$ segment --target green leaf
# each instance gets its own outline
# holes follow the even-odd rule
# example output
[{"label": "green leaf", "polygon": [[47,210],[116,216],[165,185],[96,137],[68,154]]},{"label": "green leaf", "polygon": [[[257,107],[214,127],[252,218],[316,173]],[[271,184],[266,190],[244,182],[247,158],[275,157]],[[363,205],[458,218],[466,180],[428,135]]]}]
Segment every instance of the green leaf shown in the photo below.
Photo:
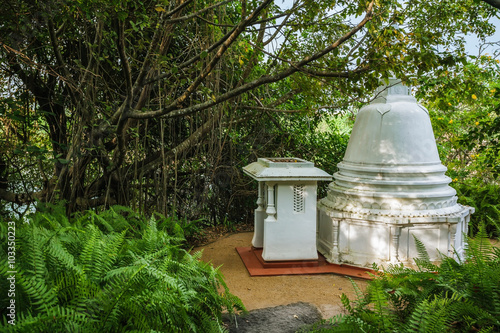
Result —
[{"label": "green leaf", "polygon": [[128,16],[128,12],[122,11],[118,12],[117,15],[119,20],[124,21]]}]

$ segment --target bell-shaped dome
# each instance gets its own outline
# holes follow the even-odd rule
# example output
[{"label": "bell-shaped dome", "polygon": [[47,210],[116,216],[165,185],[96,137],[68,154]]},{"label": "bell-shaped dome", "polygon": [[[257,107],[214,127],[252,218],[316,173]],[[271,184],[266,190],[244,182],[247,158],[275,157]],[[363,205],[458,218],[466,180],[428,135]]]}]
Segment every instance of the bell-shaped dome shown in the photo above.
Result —
[{"label": "bell-shaped dome", "polygon": [[321,203],[333,209],[355,213],[398,216],[420,216],[452,214],[463,209],[457,202],[456,191],[448,185],[451,179],[445,175],[446,167],[441,164],[428,112],[423,106],[419,105],[410,93],[410,89],[402,84],[400,80],[391,79],[389,85],[379,88],[374,101],[360,110],[357,116],[343,161],[337,165],[339,170],[334,176],[334,181],[329,186],[328,196]]}]

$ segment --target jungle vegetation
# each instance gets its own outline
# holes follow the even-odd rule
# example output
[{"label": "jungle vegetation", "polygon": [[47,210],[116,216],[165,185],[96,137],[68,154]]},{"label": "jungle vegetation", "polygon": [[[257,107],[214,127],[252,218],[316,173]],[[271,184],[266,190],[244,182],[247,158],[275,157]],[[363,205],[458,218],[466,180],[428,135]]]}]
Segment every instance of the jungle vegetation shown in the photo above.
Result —
[{"label": "jungle vegetation", "polygon": [[[332,174],[342,158],[358,108],[370,101],[374,90],[392,75],[412,86],[415,97],[429,109],[441,158],[461,203],[477,208],[471,220],[470,237],[498,237],[500,233],[500,65],[498,44],[484,42],[496,29],[492,19],[500,19],[498,0],[354,0],[294,1],[250,0],[78,0],[9,0],[0,6],[0,181],[1,289],[7,286],[8,222],[15,223],[18,250],[19,330],[82,331],[107,330],[222,331],[221,311],[236,312],[245,307],[227,290],[220,272],[188,253],[190,237],[211,225],[233,226],[251,221],[256,198],[256,185],[240,169],[260,157],[301,157]],[[380,331],[411,330],[426,320],[426,327],[494,331],[500,326],[490,316],[498,316],[498,253],[473,242],[467,262],[446,262],[440,267],[429,266],[422,248],[419,270],[409,271],[397,266],[388,268],[365,297],[361,292],[355,303],[343,300],[352,319],[332,321],[333,327],[357,323]],[[482,45],[473,55],[465,48],[467,35],[477,36]],[[422,315],[440,308],[450,312],[432,322]],[[476,304],[476,291],[491,298],[489,309]],[[0,300],[3,311],[9,299],[2,293]],[[133,316],[140,311],[148,311],[148,317]],[[319,195],[324,196],[325,184],[321,185]],[[467,305],[463,311],[453,304]],[[468,320],[475,314],[480,322]]]},{"label": "jungle vegetation", "polygon": [[[491,19],[498,16],[498,8],[483,1],[411,1],[407,3],[393,0],[361,1],[242,1],[185,0],[135,1],[39,1],[18,0],[5,3],[0,12],[0,198],[3,214],[31,212],[38,202],[55,204],[65,200],[68,215],[89,209],[99,211],[117,203],[147,215],[156,212],[214,224],[226,221],[238,223],[249,219],[254,199],[252,183],[241,174],[241,167],[261,156],[299,156],[313,161],[322,168],[332,173],[341,159],[356,110],[371,99],[373,91],[384,78],[394,75],[413,85],[419,100],[431,109],[444,159],[461,185],[468,177],[497,186],[498,168],[494,155],[498,150],[498,97],[493,91],[498,81],[497,54],[468,56],[465,47],[465,34],[483,38],[495,31]],[[485,170],[477,178],[474,172],[463,171],[472,165]],[[453,119],[453,129],[446,124]]]}]

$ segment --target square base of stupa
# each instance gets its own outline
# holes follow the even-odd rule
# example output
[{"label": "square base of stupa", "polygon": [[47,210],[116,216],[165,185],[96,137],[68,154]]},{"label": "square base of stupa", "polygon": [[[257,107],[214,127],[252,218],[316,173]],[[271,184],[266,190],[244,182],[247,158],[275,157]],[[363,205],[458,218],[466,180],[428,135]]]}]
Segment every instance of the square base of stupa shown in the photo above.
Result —
[{"label": "square base of stupa", "polygon": [[423,243],[432,262],[439,262],[443,255],[463,259],[466,246],[466,238],[470,216],[473,212],[473,208],[464,206],[463,209],[456,213],[447,215],[406,217],[360,214],[319,207],[318,212],[318,232],[317,243],[318,251],[324,255],[328,262],[339,264],[348,264],[363,267],[371,267],[374,262],[378,265],[397,264],[413,265],[413,259],[419,256],[415,240],[416,238]]}]

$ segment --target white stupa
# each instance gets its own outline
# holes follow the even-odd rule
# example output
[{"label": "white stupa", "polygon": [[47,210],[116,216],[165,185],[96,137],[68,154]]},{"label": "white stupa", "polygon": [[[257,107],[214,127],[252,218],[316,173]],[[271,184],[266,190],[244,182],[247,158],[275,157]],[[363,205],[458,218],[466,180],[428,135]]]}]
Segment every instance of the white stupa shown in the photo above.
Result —
[{"label": "white stupa", "polygon": [[334,174],[334,180],[329,186],[327,197],[318,202],[318,249],[331,262],[368,266],[375,262],[379,264],[404,262],[409,264],[417,254],[413,235],[424,243],[432,260],[438,261],[441,254],[463,256],[468,223],[473,208],[458,204],[455,190],[449,186],[451,179],[445,175],[446,167],[441,164],[428,112],[410,93],[410,89],[396,79],[391,79],[389,85],[379,88],[375,100],[361,109],[357,116],[343,161],[338,164],[339,171]]}]

